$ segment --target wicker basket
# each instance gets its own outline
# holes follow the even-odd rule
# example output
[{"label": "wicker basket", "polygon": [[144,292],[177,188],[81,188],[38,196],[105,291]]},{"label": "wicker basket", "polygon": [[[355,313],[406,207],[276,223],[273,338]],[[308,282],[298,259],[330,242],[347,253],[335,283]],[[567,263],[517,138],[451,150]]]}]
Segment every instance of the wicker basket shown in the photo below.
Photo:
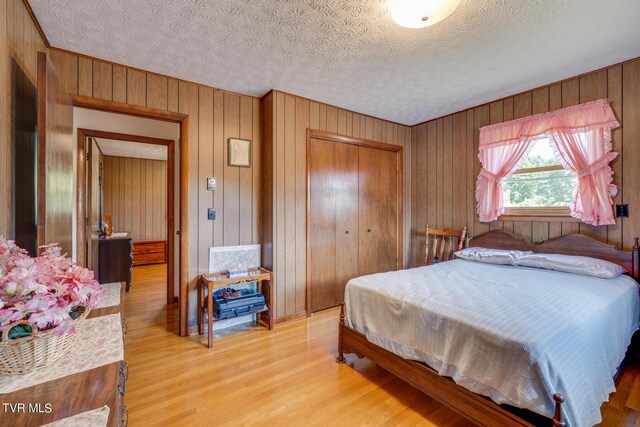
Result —
[{"label": "wicker basket", "polygon": [[0,345],[0,375],[14,375],[27,373],[39,367],[47,366],[60,358],[70,351],[76,342],[79,334],[79,330],[84,320],[89,313],[90,309],[85,309],[75,321],[76,333],[72,334],[66,333],[57,337],[52,330],[42,331],[36,331],[30,336],[9,340],[9,331],[16,326],[22,324],[28,324],[24,321],[19,321],[8,325],[0,330],[2,338]]}]

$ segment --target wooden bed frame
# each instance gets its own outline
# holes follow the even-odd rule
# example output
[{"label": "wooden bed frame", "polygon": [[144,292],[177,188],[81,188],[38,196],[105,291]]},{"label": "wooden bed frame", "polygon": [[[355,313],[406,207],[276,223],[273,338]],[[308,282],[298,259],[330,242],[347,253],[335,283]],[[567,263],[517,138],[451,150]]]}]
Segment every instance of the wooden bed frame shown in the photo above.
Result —
[{"label": "wooden bed frame", "polygon": [[[485,426],[535,426],[540,425],[538,421],[532,422],[495,403],[488,398],[474,393],[456,384],[449,378],[441,376],[435,371],[422,363],[400,357],[368,341],[365,336],[345,324],[343,303],[340,318],[338,340],[338,363],[346,363],[344,353],[355,353],[359,358],[366,357],[441,403],[478,425]],[[499,230],[493,230],[470,240],[470,246],[503,249],[530,250],[536,253],[554,253],[585,256],[606,260],[622,266],[634,280],[638,280],[640,248],[636,237],[632,252],[625,252],[614,246],[605,244],[585,235],[573,234],[538,243],[528,243],[520,236]],[[563,408],[564,396],[554,393],[555,413],[551,420],[541,417],[555,427],[565,426]]]}]

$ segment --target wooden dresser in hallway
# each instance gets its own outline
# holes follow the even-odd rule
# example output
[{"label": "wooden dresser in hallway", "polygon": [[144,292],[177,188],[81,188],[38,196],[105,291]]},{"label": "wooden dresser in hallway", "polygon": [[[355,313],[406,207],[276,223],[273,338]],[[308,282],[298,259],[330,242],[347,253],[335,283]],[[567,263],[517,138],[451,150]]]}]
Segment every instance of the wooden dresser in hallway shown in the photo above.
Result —
[{"label": "wooden dresser in hallway", "polygon": [[101,283],[125,282],[127,291],[131,288],[131,282],[133,263],[133,243],[131,237],[115,237],[100,239],[99,246],[98,281]]}]

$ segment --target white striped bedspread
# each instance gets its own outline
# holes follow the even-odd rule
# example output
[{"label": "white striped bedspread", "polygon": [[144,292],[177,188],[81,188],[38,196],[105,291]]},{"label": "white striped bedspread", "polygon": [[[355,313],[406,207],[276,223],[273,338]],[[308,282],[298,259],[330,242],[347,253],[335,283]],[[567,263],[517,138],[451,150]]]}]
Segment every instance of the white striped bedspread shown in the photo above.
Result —
[{"label": "white striped bedspread", "polygon": [[566,399],[564,406],[567,424],[572,427],[591,426],[601,421],[600,407],[615,389],[613,377],[623,359],[633,333],[638,329],[640,316],[639,287],[629,276],[607,279],[533,268],[495,265],[459,259],[426,267],[377,274],[351,279],[345,289],[345,312],[347,325],[364,334],[369,341],[404,358],[423,362],[473,392],[487,396],[497,403],[506,403],[552,418],[554,409],[553,393],[561,393]]}]

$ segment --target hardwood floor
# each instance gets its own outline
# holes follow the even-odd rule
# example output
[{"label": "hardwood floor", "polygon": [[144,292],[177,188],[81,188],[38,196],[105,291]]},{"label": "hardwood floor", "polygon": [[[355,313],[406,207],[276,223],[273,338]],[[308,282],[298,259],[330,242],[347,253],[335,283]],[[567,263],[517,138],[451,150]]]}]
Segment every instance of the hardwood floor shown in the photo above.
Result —
[{"label": "hardwood floor", "polygon": [[[216,333],[213,349],[206,349],[206,335],[181,338],[174,334],[177,329],[177,309],[166,305],[165,266],[134,267],[133,289],[125,298],[125,316],[128,320],[129,332],[126,338],[125,356],[130,372],[125,402],[128,406],[131,426],[233,426],[244,425],[295,426],[299,425],[342,426],[381,425],[468,426],[469,422],[369,361],[348,355],[348,365],[335,364],[338,311],[334,309],[320,312],[309,318],[278,326],[271,332],[262,327],[242,326]],[[636,362],[624,370],[618,378],[618,391],[603,409],[604,426],[640,426],[640,363]]]}]

